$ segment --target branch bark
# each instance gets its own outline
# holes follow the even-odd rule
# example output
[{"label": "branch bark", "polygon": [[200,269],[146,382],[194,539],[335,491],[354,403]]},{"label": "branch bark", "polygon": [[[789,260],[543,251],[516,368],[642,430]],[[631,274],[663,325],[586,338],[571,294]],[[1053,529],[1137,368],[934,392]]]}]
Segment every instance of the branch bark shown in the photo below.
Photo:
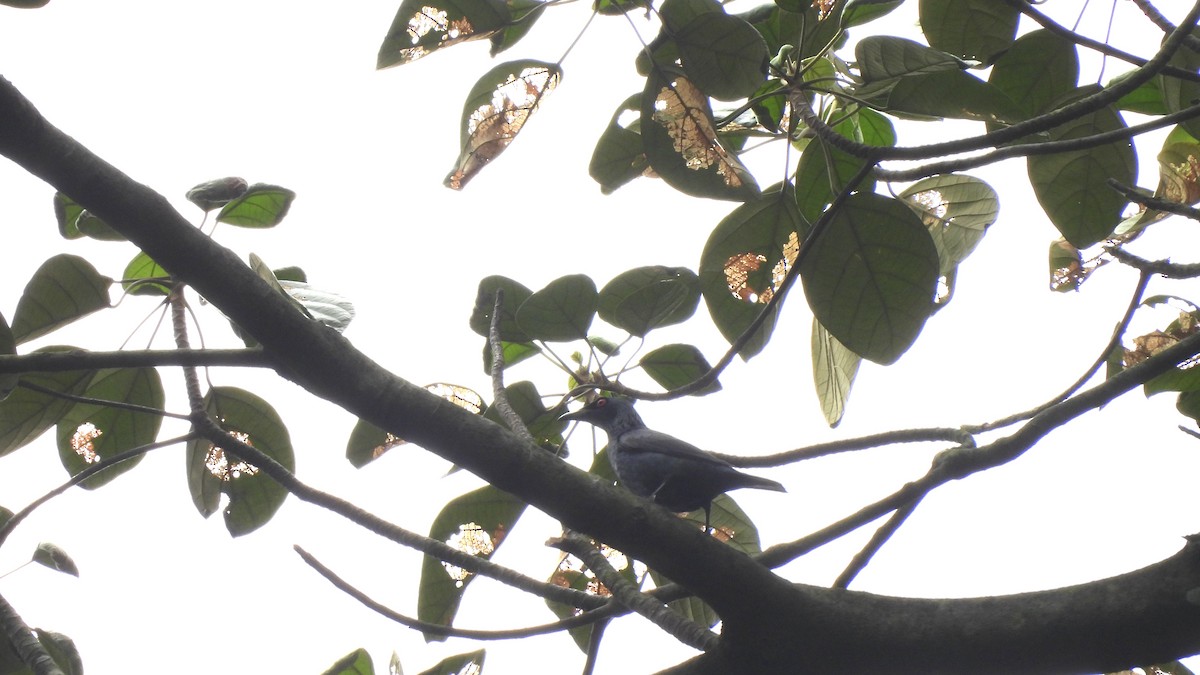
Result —
[{"label": "branch bark", "polygon": [[1047,592],[967,600],[906,599],[791,584],[748,557],[713,540],[662,509],[593,478],[495,424],[467,412],[384,370],[333,330],[303,316],[232,253],[191,226],[161,195],[129,178],[48,123],[12,85],[0,77],[0,152],[90,209],[179,278],[187,282],[262,344],[280,373],[306,389],[465,468],[562,521],[566,527],[590,534],[646,563],[705,599],[723,618],[724,631],[718,648],[673,670],[678,673],[805,672],[1095,672],[1166,660],[1200,651],[1200,610],[1187,601],[1188,592],[1200,587],[1200,546],[1189,544],[1180,554],[1141,571],[1100,582]]}]

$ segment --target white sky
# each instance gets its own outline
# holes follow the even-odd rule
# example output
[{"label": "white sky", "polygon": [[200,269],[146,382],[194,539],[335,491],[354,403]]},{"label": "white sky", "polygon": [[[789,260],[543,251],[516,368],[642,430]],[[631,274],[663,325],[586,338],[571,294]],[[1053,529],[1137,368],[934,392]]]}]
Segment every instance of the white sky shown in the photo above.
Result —
[{"label": "white sky", "polygon": [[[604,198],[586,173],[594,141],[621,100],[641,87],[631,68],[636,43],[622,19],[600,17],[564,65],[565,78],[515,145],[459,194],[440,186],[456,158],[462,97],[491,63],[484,43],[459,46],[408,66],[376,73],[374,55],[399,3],[156,2],[55,0],[36,12],[0,8],[0,70],[56,124],[128,174],[165,194],[188,217],[201,216],[182,196],[195,183],[227,175],[284,185],[300,195],[276,231],[217,230],[218,241],[244,254],[253,250],[274,266],[301,265],[313,283],[352,298],[359,312],[347,335],[369,355],[417,384],[446,380],[489,392],[479,359],[481,340],[466,327],[478,278],[500,272],[536,289],[562,274],[584,272],[601,284],[625,269],[649,263],[695,267],[708,232],[734,205],[685,198],[646,178]],[[98,492],[73,491],[41,509],[0,549],[0,571],[19,566],[39,541],[53,541],[73,556],[83,573],[78,580],[32,566],[0,580],[2,593],[31,624],[71,635],[91,673],[320,672],[358,646],[369,648],[381,673],[394,649],[410,674],[476,645],[461,641],[425,646],[418,635],[378,617],[324,584],[290,550],[299,543],[379,600],[414,615],[419,555],[377,539],[338,518],[290,499],[273,522],[257,533],[232,542],[219,519],[198,519],[186,489],[182,447],[155,452],[135,470]],[[1023,184],[1020,160],[975,173],[1002,191],[1001,218],[960,272],[955,302],[929,321],[917,345],[893,367],[863,366],[842,427],[828,430],[812,392],[808,309],[794,296],[765,354],[728,370],[720,395],[641,407],[650,425],[724,451],[756,454],[898,428],[981,423],[1030,407],[1061,391],[1095,358],[1128,299],[1135,275],[1113,267],[1100,271],[1078,295],[1047,292],[1046,248],[1055,233]],[[1172,398],[1134,395],[1055,433],[1014,464],[936,491],[852,587],[894,595],[964,596],[1051,588],[1128,571],[1171,555],[1200,524],[1194,489],[1200,446],[1177,430]],[[448,464],[414,447],[400,449],[359,472],[342,458],[353,418],[267,375],[220,370],[214,382],[251,388],[273,402],[291,428],[301,478],[421,533],[446,500],[479,484],[464,473],[443,479]],[[884,496],[924,472],[937,446],[894,447],[804,463],[775,472],[790,494],[740,492],[737,500],[758,522],[766,544],[795,539]],[[21,288],[43,259],[62,251],[83,255],[115,278],[135,251],[128,243],[64,242],[56,234],[49,187],[0,161],[0,222],[11,243],[0,248],[0,312],[10,319]],[[676,662],[690,653],[635,618],[610,626],[598,672],[644,672]],[[2,460],[0,503],[15,511],[65,479],[50,435]],[[479,579],[458,616],[462,628],[506,628],[550,621],[543,604]],[[577,672],[584,659],[565,635],[489,646],[488,673]],[[35,342],[115,350],[152,307],[142,298]],[[496,558],[536,576],[548,576],[557,557],[541,543],[556,532],[554,521],[530,511]],[[547,12],[530,40],[500,57],[556,60],[587,18],[586,2]],[[828,585],[870,534],[863,530],[784,569],[797,581]],[[1137,253],[1192,262],[1195,224],[1169,221],[1137,243]],[[697,343],[714,362],[725,345],[706,319],[658,338]],[[1133,51],[1158,42],[1125,2],[1119,40]],[[779,156],[770,150],[751,159],[763,186],[778,181]],[[219,315],[208,307],[205,337],[215,347],[235,344]],[[1138,184],[1154,188],[1156,144],[1145,144]],[[540,378],[544,394],[564,385],[527,365],[512,376]],[[1195,282],[1150,288],[1199,299]],[[166,377],[172,409],[187,409],[172,373]],[[915,3],[886,27],[912,31]],[[1096,6],[1086,16],[1103,22],[1108,9]],[[150,340],[145,328],[130,343],[136,348]]]}]

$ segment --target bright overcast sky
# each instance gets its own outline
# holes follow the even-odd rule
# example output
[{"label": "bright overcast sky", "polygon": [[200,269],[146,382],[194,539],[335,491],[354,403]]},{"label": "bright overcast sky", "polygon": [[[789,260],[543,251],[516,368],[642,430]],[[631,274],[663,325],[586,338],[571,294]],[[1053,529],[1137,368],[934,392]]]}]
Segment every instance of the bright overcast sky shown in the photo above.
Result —
[{"label": "bright overcast sky", "polygon": [[[374,56],[399,2],[280,3],[216,0],[202,4],[55,0],[42,10],[0,9],[0,70],[56,124],[123,171],[168,196],[189,219],[201,216],[182,196],[195,183],[227,175],[282,185],[299,193],[289,216],[276,231],[217,230],[217,240],[244,255],[253,250],[273,266],[300,265],[313,283],[351,298],[359,312],[347,335],[369,355],[414,383],[453,382],[489,392],[479,359],[482,340],[466,327],[478,278],[504,273],[536,289],[562,274],[583,272],[602,284],[622,270],[650,263],[696,267],[707,233],[734,205],[679,197],[662,183],[643,178],[605,198],[586,173],[594,142],[620,101],[641,87],[631,67],[636,43],[623,19],[600,17],[564,65],[565,78],[515,145],[459,194],[441,187],[456,155],[462,98],[490,64],[484,43],[460,46],[408,66],[376,73]],[[291,544],[301,544],[384,603],[414,615],[419,556],[291,498],[266,528],[232,543],[219,518],[200,520],[187,494],[182,447],[155,452],[135,470],[98,492],[74,491],[42,508],[0,549],[0,571],[19,566],[39,540],[57,543],[77,560],[80,580],[31,567],[0,580],[0,591],[29,622],[73,637],[89,672],[319,672],[358,646],[369,648],[381,673],[394,649],[410,674],[476,645],[458,641],[426,647],[417,634],[390,623],[333,590],[297,559]],[[930,320],[916,346],[893,367],[863,366],[842,427],[829,431],[812,392],[808,309],[793,296],[764,355],[729,369],[720,395],[640,407],[649,424],[721,451],[755,454],[892,429],[982,423],[1037,404],[1064,389],[1095,359],[1133,290],[1133,273],[1103,269],[1076,295],[1047,291],[1046,247],[1056,234],[1019,179],[1023,161],[978,174],[1001,191],[1001,218],[961,269],[954,303]],[[1171,555],[1200,524],[1194,496],[1200,445],[1177,431],[1172,398],[1134,395],[1055,433],[1012,465],[937,490],[852,587],[896,595],[955,596],[1037,590],[1123,573]],[[422,533],[444,501],[479,484],[418,448],[401,448],[359,472],[342,458],[353,418],[267,375],[214,370],[214,383],[252,388],[277,406],[291,430],[300,478]],[[845,516],[922,475],[938,446],[893,447],[806,463],[775,472],[790,494],[742,492],[735,498],[759,523],[766,544],[791,540]],[[10,320],[20,290],[43,259],[62,251],[83,255],[115,278],[135,251],[131,245],[59,239],[51,207],[53,189],[0,161],[0,224],[11,239],[0,249],[1,311]],[[100,350],[148,345],[150,300],[134,299],[34,344],[69,344]],[[598,672],[644,672],[679,661],[689,653],[635,618],[610,626]],[[2,460],[0,505],[16,510],[65,479],[50,435]],[[542,603],[480,580],[463,604],[458,626],[508,629],[552,620]],[[567,637],[555,636],[533,642],[489,645],[488,673],[577,672],[583,659]],[[557,60],[587,19],[586,2],[547,12],[530,40],[501,57]],[[556,532],[553,520],[530,512],[496,558],[535,576],[548,576],[557,557],[541,543]],[[871,533],[865,529],[784,569],[797,581],[828,585]],[[1164,222],[1137,244],[1139,253],[1194,263],[1194,223]],[[695,342],[715,362],[725,345],[706,320],[665,333],[664,340]],[[1120,41],[1136,52],[1158,41],[1127,3],[1120,3]],[[212,346],[237,346],[217,312],[205,306],[205,337]],[[768,150],[751,160],[763,186],[779,180],[780,155]],[[544,393],[559,393],[563,379],[527,365],[512,376],[537,378]],[[1146,144],[1138,184],[1154,188],[1156,147]],[[1108,9],[1092,2],[1084,26],[1100,39]],[[887,29],[914,30],[915,2],[886,22]],[[175,374],[169,374],[168,406],[186,410]],[[1194,284],[1154,289],[1200,299]],[[582,433],[573,454],[588,456]]]}]

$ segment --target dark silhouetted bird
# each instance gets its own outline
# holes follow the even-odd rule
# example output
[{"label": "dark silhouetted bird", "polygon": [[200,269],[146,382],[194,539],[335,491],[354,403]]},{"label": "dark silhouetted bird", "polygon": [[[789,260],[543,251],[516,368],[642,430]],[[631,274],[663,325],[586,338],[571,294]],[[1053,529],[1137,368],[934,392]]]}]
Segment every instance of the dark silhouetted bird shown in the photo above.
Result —
[{"label": "dark silhouetted bird", "polygon": [[595,398],[579,410],[562,415],[561,419],[585,421],[604,430],[608,436],[608,456],[620,482],[633,493],[650,498],[671,511],[681,512],[705,509],[705,532],[709,531],[711,502],[716,496],[737,488],[755,488],[785,492],[785,488],[776,481],[740,472],[727,462],[678,438],[647,428],[628,398]]}]

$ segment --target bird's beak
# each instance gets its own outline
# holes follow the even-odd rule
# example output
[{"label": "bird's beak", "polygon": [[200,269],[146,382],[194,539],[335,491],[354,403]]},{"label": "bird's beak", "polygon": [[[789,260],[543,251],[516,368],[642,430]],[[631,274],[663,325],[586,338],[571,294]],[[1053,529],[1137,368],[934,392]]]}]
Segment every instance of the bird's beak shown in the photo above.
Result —
[{"label": "bird's beak", "polygon": [[584,409],[581,409],[574,412],[568,412],[561,415],[558,419],[561,421],[574,421],[582,419],[581,415]]}]

